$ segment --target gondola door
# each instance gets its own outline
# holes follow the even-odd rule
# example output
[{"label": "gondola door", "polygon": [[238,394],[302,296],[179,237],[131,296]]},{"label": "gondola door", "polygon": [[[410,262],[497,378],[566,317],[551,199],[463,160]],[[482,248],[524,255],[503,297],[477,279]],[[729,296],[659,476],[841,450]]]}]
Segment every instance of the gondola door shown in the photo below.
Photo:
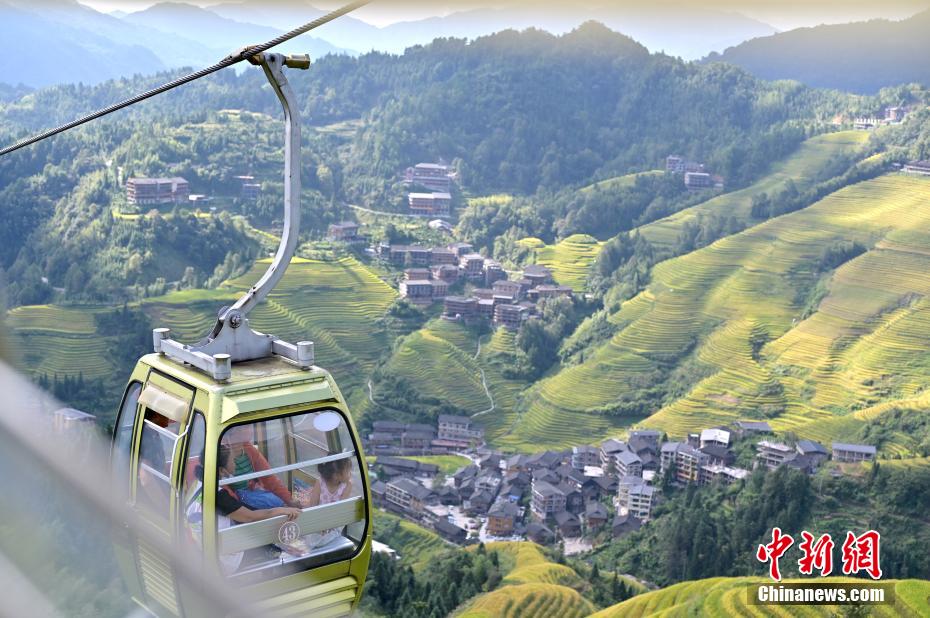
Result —
[{"label": "gondola door", "polygon": [[[178,514],[178,489],[184,465],[182,451],[192,417],[191,413],[196,390],[190,386],[155,371],[150,371],[139,395],[131,473],[132,498],[131,503],[140,524],[164,541],[166,546],[175,541],[175,524]],[[181,616],[181,607],[174,573],[168,556],[142,538],[135,538],[136,563],[143,603],[150,610],[159,615]]]}]

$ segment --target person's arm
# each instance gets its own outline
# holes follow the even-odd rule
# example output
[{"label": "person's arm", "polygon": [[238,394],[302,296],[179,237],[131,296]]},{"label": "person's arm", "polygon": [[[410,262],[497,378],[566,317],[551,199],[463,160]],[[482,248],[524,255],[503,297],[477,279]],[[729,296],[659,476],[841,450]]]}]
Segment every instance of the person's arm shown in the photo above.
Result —
[{"label": "person's arm", "polygon": [[300,509],[288,507],[278,507],[270,509],[251,509],[242,504],[236,497],[226,490],[221,489],[217,494],[216,505],[218,512],[228,517],[233,521],[239,523],[248,523],[262,520],[278,516],[286,516],[289,521],[294,519],[301,513]]},{"label": "person's arm", "polygon": [[[273,493],[279,497],[287,506],[299,506],[294,500],[287,488],[275,475],[269,475],[256,480],[261,484],[264,489]],[[266,459],[257,448],[250,444],[246,444],[245,451],[252,464],[253,470],[257,472],[269,470],[270,466]]]},{"label": "person's arm", "polygon": [[301,513],[301,509],[290,507],[278,507],[270,509],[261,509],[253,510],[242,505],[241,507],[227,515],[232,520],[238,523],[249,523],[263,520],[279,516],[286,516],[288,521],[296,519]]},{"label": "person's arm", "polygon": [[350,479],[345,482],[345,487],[340,497],[341,500],[349,498],[352,494],[352,480]]}]

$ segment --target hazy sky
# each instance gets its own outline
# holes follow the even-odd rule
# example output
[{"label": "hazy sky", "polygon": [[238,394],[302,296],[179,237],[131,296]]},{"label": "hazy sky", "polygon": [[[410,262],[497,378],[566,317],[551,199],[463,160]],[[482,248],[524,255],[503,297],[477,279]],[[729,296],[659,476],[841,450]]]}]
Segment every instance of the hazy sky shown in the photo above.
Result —
[{"label": "hazy sky", "polygon": [[[870,0],[701,0],[701,6],[740,13],[767,23],[782,30],[825,23],[837,23],[875,18],[901,19],[930,7],[930,0],[887,0],[881,3]],[[457,11],[486,7],[516,7],[525,6],[527,11],[545,11],[546,2],[523,0],[506,0],[495,2],[482,2],[478,0],[437,1],[432,0],[375,0],[372,4],[355,12],[357,18],[380,26],[395,22],[445,15]],[[583,18],[584,8],[623,5],[649,11],[674,10],[675,6],[689,4],[689,0],[662,0],[658,3],[639,0],[583,0],[574,2]],[[79,0],[84,4],[103,11],[121,10],[129,12],[143,9],[157,2],[150,0]],[[305,3],[322,8],[332,8],[339,5],[338,1],[294,0],[295,8]],[[225,0],[194,0],[189,3],[204,6],[221,3]],[[561,1],[556,4],[564,9],[566,5]],[[248,0],[255,3],[261,0]]]}]

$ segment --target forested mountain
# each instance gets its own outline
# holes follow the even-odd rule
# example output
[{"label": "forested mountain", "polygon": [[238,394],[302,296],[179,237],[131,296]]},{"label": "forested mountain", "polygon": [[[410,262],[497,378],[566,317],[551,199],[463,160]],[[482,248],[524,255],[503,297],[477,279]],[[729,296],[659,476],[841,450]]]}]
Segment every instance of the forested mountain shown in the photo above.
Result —
[{"label": "forested mountain", "polygon": [[930,41],[927,36],[930,26],[930,9],[901,21],[874,20],[863,22],[802,28],[746,41],[719,54],[712,54],[705,60],[726,62],[742,67],[762,79],[793,79],[814,87],[833,88],[852,92],[873,94],[883,87],[915,82],[930,85],[930,67],[925,60],[930,54]]},{"label": "forested mountain", "polygon": [[[450,38],[408,50],[404,55],[325,56],[309,71],[291,76],[307,123],[322,129],[308,134],[305,176],[317,216],[308,220],[307,232],[319,234],[345,201],[392,209],[398,196],[397,175],[409,164],[441,157],[456,162],[464,188],[476,195],[504,191],[526,196],[539,207],[515,211],[507,226],[546,239],[575,232],[610,234],[629,228],[638,215],[633,211],[605,229],[599,205],[611,200],[595,193],[587,206],[557,192],[598,179],[655,167],[671,152],[701,159],[732,186],[743,185],[793,148],[845,101],[794,84],[765,84],[732,67],[696,66],[649,52],[635,41],[593,22],[560,37],[534,30],[504,32],[470,42]],[[261,170],[265,180],[279,181],[274,159],[280,147],[279,125],[264,116],[278,117],[280,108],[259,70],[226,71],[79,130],[0,160],[0,180],[9,197],[3,205],[9,221],[0,267],[11,270],[12,282],[29,272],[28,282],[46,279],[50,288],[85,289],[65,282],[69,263],[95,264],[89,253],[109,242],[61,242],[96,221],[122,190],[115,184],[117,167],[125,174],[176,174],[188,177],[195,192],[228,192],[231,177],[248,169]],[[171,73],[88,86],[56,86],[0,105],[0,123],[8,139],[73,117],[170,78]],[[116,286],[148,285],[159,277],[176,278],[179,266],[160,272],[130,269],[114,280]],[[674,211],[692,199],[676,185],[665,211],[654,207],[651,217]],[[241,214],[259,215],[266,224],[274,217],[273,191],[263,206]],[[194,265],[199,282],[208,280],[221,257]],[[321,128],[349,120],[350,132],[339,137]],[[247,110],[263,115],[216,115],[224,108]],[[13,303],[46,299],[48,294],[19,296],[12,294]],[[243,244],[240,237],[227,237],[227,252]]]}]

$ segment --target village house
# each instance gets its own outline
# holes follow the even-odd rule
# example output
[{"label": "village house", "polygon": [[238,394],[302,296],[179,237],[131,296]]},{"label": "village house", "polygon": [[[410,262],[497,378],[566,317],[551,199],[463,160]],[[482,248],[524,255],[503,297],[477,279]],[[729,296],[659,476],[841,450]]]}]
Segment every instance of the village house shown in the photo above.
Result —
[{"label": "village house", "polygon": [[406,280],[401,282],[399,288],[400,296],[407,299],[416,304],[432,303],[433,289],[432,281],[428,279],[421,280]]},{"label": "village house", "polygon": [[421,186],[431,191],[444,192],[450,191],[454,173],[451,167],[447,165],[439,163],[419,163],[414,166],[406,169],[404,181],[409,185],[416,185]]},{"label": "village house", "polygon": [[566,511],[560,511],[555,513],[553,517],[556,525],[560,533],[563,538],[576,538],[581,537],[581,523],[576,514]]},{"label": "village house", "polygon": [[408,194],[408,205],[410,213],[415,214],[433,216],[438,215],[443,216],[449,214],[451,209],[451,194],[447,192],[429,193],[421,193],[413,192]]},{"label": "village house", "polygon": [[401,512],[419,516],[422,512],[424,505],[431,503],[432,491],[412,479],[404,477],[387,483],[385,495],[387,505]]},{"label": "village house", "polygon": [[771,434],[774,432],[767,421],[737,421],[735,424],[736,431],[735,431],[738,437],[742,438],[752,434]]},{"label": "village house", "polygon": [[527,539],[541,545],[546,545],[552,543],[554,540],[555,536],[552,530],[548,527],[541,523],[533,522],[526,526],[526,530],[525,532]]},{"label": "village house", "polygon": [[528,297],[532,300],[542,300],[559,297],[566,297],[571,298],[573,294],[571,287],[562,285],[548,284],[542,284],[528,290]]},{"label": "village house", "polygon": [[666,172],[671,173],[683,174],[689,172],[704,172],[704,164],[697,162],[688,160],[678,155],[670,155],[666,157]]},{"label": "village house", "polygon": [[573,468],[583,471],[585,467],[592,466],[597,466],[601,464],[600,455],[599,450],[595,447],[590,445],[574,446],[572,452],[571,464]]},{"label": "village house", "polygon": [[360,240],[358,232],[360,227],[358,223],[347,221],[328,225],[328,232],[327,237],[330,241],[353,242]]},{"label": "village house", "polygon": [[484,258],[480,254],[474,253],[469,253],[460,257],[459,264],[465,278],[471,281],[480,280],[484,280],[484,274],[483,270],[484,262]]},{"label": "village house", "polygon": [[614,458],[616,473],[620,476],[642,476],[642,460],[635,454],[628,450],[624,450],[616,454]]},{"label": "village house", "polygon": [[605,471],[611,470],[615,470],[615,464],[614,459],[616,455],[627,450],[627,446],[625,442],[611,438],[602,442],[599,449],[601,465]]},{"label": "village house", "polygon": [[483,431],[479,429],[473,429],[471,419],[465,416],[447,415],[440,415],[438,421],[438,430],[437,435],[438,439],[446,441],[463,443],[465,445],[474,444],[483,440]]},{"label": "village house", "polygon": [[642,526],[642,520],[630,515],[619,515],[615,516],[611,526],[612,536],[614,539],[619,538],[624,535],[639,530]]},{"label": "village house", "polygon": [[126,198],[129,203],[142,205],[149,204],[174,203],[184,203],[188,201],[190,190],[188,181],[181,177],[161,178],[145,178],[138,177],[128,179],[126,183]]},{"label": "village house", "polygon": [[542,520],[545,520],[556,512],[565,510],[566,501],[564,493],[558,488],[547,482],[534,480],[532,484],[532,498],[531,507],[535,516]]},{"label": "village house", "polygon": [[557,487],[565,497],[565,505],[564,509],[570,513],[579,514],[583,512],[585,507],[585,502],[584,495],[579,486],[569,482],[561,481]]},{"label": "village house", "polygon": [[674,465],[676,481],[682,484],[699,483],[701,467],[709,464],[709,457],[691,445],[678,442],[666,442],[661,447],[661,470],[663,474],[670,466]]},{"label": "village house", "polygon": [[451,542],[458,544],[462,544],[466,543],[468,534],[466,530],[449,522],[447,519],[439,519],[434,525],[434,530],[442,537]]},{"label": "village house", "polygon": [[505,537],[513,534],[514,526],[519,517],[520,509],[517,505],[509,501],[498,501],[494,505],[488,512],[487,531],[487,535],[498,537]]},{"label": "village house", "polygon": [[877,451],[875,446],[868,445],[852,444],[834,442],[832,445],[832,460],[837,462],[846,463],[853,463],[874,460]]},{"label": "village house", "polygon": [[730,465],[735,461],[735,456],[728,448],[715,444],[709,444],[698,449],[708,457],[709,464],[714,465],[721,465],[725,466]]},{"label": "village house", "polygon": [[585,523],[589,530],[594,531],[606,524],[609,518],[609,513],[605,505],[599,502],[589,502],[585,508]]},{"label": "village house", "polygon": [[550,269],[545,266],[535,264],[524,267],[523,272],[523,278],[529,281],[532,287],[536,287],[548,283],[552,280],[552,274]]},{"label": "village house", "polygon": [[522,299],[523,295],[522,286],[517,282],[503,279],[493,282],[492,287],[493,295],[508,297],[511,301],[517,301]]},{"label": "village house", "polygon": [[507,274],[500,263],[492,259],[485,259],[484,264],[485,279],[484,282],[485,285],[492,285],[499,280],[507,280]]},{"label": "village house", "polygon": [[704,429],[700,434],[699,440],[701,449],[702,448],[709,445],[714,445],[726,448],[729,446],[731,432],[723,428]]},{"label": "village house", "polygon": [[452,248],[435,247],[431,249],[430,262],[433,265],[448,265],[457,266],[459,261],[459,257]]},{"label": "village house", "polygon": [[644,483],[627,485],[626,489],[618,500],[618,506],[623,511],[621,514],[631,515],[640,519],[648,519],[650,516],[655,494],[655,488]]},{"label": "village house", "polygon": [[701,471],[700,484],[707,485],[717,483],[728,485],[746,478],[749,474],[748,470],[716,464],[702,466]]},{"label": "village house", "polygon": [[371,483],[370,490],[373,502],[375,506],[382,508],[386,508],[386,494],[387,488],[386,483],[380,480],[376,480]]},{"label": "village house", "polygon": [[509,330],[518,330],[529,315],[529,310],[525,307],[517,305],[499,303],[494,306],[494,314],[493,323],[498,326],[502,326]]},{"label": "village house", "polygon": [[454,283],[458,280],[460,271],[456,265],[450,264],[435,264],[429,269],[433,279],[439,280],[448,283]]},{"label": "village house", "polygon": [[773,470],[784,464],[794,458],[797,454],[794,449],[784,444],[765,440],[763,440],[757,443],[757,457],[760,462],[770,469]]},{"label": "village house", "polygon": [[476,316],[477,313],[478,299],[473,297],[451,296],[447,296],[444,300],[444,316],[453,319],[462,319],[467,321]]},{"label": "village house", "polygon": [[831,456],[825,447],[817,442],[809,440],[798,440],[795,448],[799,455],[808,457],[813,460],[815,467],[818,467]]}]

